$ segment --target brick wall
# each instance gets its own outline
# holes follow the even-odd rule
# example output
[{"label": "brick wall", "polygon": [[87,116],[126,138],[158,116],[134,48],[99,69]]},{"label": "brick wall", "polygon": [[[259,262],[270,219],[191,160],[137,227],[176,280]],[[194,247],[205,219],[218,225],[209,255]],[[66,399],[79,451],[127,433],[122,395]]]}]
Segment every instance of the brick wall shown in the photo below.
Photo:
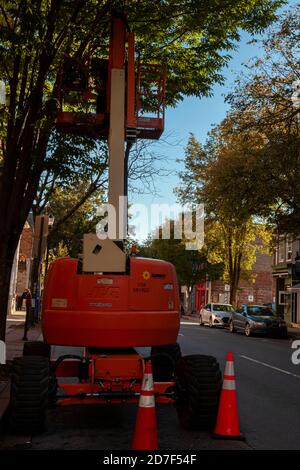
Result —
[{"label": "brick wall", "polygon": [[30,262],[32,254],[33,232],[31,228],[28,223],[26,223],[23,230],[20,241],[19,259],[18,266],[17,280],[16,293],[20,295],[24,292],[25,289],[29,287],[28,285],[28,281],[30,266]]},{"label": "brick wall", "polygon": [[[253,296],[253,303],[257,304],[266,303],[272,303],[275,295],[275,283],[272,274],[272,269],[273,257],[269,255],[258,252],[256,261],[251,272],[254,276],[254,282],[242,280],[239,284],[239,288],[237,296],[237,304],[250,303],[248,296]],[[221,281],[213,281],[211,285],[211,301],[214,302],[224,301],[225,288],[224,288],[225,284]]]},{"label": "brick wall", "polygon": [[26,259],[31,257],[32,251],[33,237],[33,233],[31,228],[27,224],[24,228],[21,237],[20,244],[20,248],[19,257],[24,256]]},{"label": "brick wall", "polygon": [[16,291],[18,295],[21,295],[28,286],[27,279],[28,279],[26,271],[22,271],[18,270],[17,282]]}]

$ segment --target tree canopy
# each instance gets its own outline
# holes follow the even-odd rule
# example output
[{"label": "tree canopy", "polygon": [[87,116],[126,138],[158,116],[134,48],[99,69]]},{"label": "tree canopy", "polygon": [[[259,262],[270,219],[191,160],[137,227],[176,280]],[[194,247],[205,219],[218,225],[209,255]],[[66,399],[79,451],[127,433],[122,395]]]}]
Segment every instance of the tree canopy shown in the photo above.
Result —
[{"label": "tree canopy", "polygon": [[[253,213],[256,208],[257,195],[256,197],[255,187],[249,195],[244,185],[244,159],[250,160],[256,157],[255,151],[251,149],[249,153],[249,138],[228,132],[222,134],[224,123],[222,123],[221,129],[215,128],[206,146],[202,147],[192,134],[189,140],[185,154],[185,170],[180,174],[181,184],[176,190],[178,196],[181,202],[204,203],[205,213],[205,247],[208,261],[213,264],[222,262],[225,266],[221,277],[231,286],[230,297],[230,302],[235,304],[238,286],[241,279],[247,277],[256,259],[257,251],[265,250],[267,245],[271,244],[271,234],[264,224],[259,224],[253,220]],[[254,148],[259,148],[259,141],[255,140]]]},{"label": "tree canopy", "polygon": [[162,235],[163,231],[163,226],[158,228],[158,236],[150,236],[146,241],[141,248],[140,254],[143,256],[169,261],[175,266],[179,284],[188,288],[188,310],[191,311],[191,293],[192,289],[197,283],[205,281],[207,274],[211,280],[218,278],[223,272],[224,264],[222,259],[208,260],[208,253],[206,248],[198,250],[190,250],[186,249],[185,240],[174,238],[174,226],[179,220],[166,220],[164,225],[170,228],[170,238],[164,239]]},{"label": "tree canopy", "polygon": [[[226,119],[212,131],[209,145],[213,148],[219,147],[220,157],[214,168],[222,165],[224,182],[219,182],[220,193],[226,184],[234,198],[237,193],[236,204],[231,200],[232,209],[241,215],[242,211],[254,216],[262,216],[279,231],[294,234],[300,234],[300,196],[298,180],[300,168],[300,105],[293,98],[295,84],[300,78],[299,22],[300,18],[300,7],[298,6],[286,13],[275,26],[271,28],[263,42],[264,55],[254,60],[247,66],[244,75],[236,81],[234,90],[227,97],[231,107]],[[216,179],[212,184],[217,185]]]},{"label": "tree canopy", "polygon": [[227,97],[230,109],[225,119],[212,129],[204,146],[199,143],[194,136],[190,136],[186,149],[184,163],[184,171],[180,173],[181,184],[176,191],[180,201],[198,202],[204,203],[207,220],[205,234],[211,260],[221,259],[225,262],[224,279],[231,284],[231,301],[234,302],[235,292],[242,273],[249,271],[255,259],[255,251],[264,247],[261,240],[272,246],[272,234],[265,224],[269,223],[273,229],[292,234],[300,233],[300,194],[299,190],[300,152],[299,119],[300,109],[292,99],[293,85],[299,77],[299,16],[300,10],[299,6],[284,14],[282,18],[270,30],[263,41],[264,56],[253,60],[246,68],[246,72],[236,80],[234,90]]}]

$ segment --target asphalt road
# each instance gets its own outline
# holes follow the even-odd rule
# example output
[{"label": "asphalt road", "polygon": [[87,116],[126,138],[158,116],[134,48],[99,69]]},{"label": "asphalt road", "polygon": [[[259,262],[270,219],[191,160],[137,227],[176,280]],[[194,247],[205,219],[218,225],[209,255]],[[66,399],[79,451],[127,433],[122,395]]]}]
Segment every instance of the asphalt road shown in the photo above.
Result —
[{"label": "asphalt road", "polygon": [[[231,350],[234,354],[241,426],[248,443],[212,440],[208,433],[191,432],[182,430],[179,425],[174,407],[163,405],[157,406],[159,440],[160,450],[200,449],[300,449],[300,366],[293,365],[291,361],[291,340],[286,340],[263,338],[247,338],[240,334],[232,334],[224,330],[211,329],[186,322],[181,325],[179,340],[183,354],[211,354],[216,356],[223,370],[225,363],[226,352]],[[47,432],[39,436],[14,436],[4,430],[0,435],[0,449],[18,449],[22,448],[39,449],[130,449],[136,411],[136,405],[118,405],[116,406],[96,406],[62,407],[49,411]],[[56,347],[55,356],[62,352]]]},{"label": "asphalt road", "polygon": [[226,330],[220,330],[186,324],[181,326],[180,341],[183,354],[202,353],[215,355],[223,368],[227,351],[232,351],[234,355],[241,428],[247,439],[248,444],[255,449],[300,449],[300,366],[293,365],[291,358],[292,352],[290,339],[285,340],[257,337],[248,338],[241,334],[232,334]]}]

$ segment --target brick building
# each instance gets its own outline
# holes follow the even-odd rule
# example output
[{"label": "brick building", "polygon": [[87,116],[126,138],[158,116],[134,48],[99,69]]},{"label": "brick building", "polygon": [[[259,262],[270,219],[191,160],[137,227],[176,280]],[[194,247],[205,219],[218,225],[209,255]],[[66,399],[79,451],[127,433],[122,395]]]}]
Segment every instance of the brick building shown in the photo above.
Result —
[{"label": "brick building", "polygon": [[25,289],[29,287],[29,281],[31,261],[32,254],[33,236],[33,231],[31,227],[28,222],[26,222],[20,240],[18,262],[17,278],[16,287],[16,294],[21,295]]},{"label": "brick building", "polygon": [[276,288],[276,308],[278,313],[283,316],[288,323],[300,325],[300,237],[295,238],[288,235],[282,235],[278,237],[276,249],[274,257],[273,276]]},{"label": "brick building", "polygon": [[[251,273],[253,276],[253,281],[240,280],[237,296],[237,304],[250,303],[256,304],[269,303],[274,303],[275,299],[275,283],[272,274],[273,256],[259,252],[257,252],[256,260],[253,266]],[[230,295],[230,286],[225,283],[221,280],[211,281],[207,281],[197,285],[195,299],[195,310],[199,311],[204,304],[210,302],[214,302],[229,303]]]},{"label": "brick building", "polygon": [[20,296],[29,285],[29,280],[31,265],[32,250],[33,238],[33,230],[29,222],[26,222],[23,229],[22,234],[20,238],[18,246],[15,253],[14,261],[11,274],[11,278],[9,295],[8,302],[8,314],[14,313],[16,309],[16,296]]}]

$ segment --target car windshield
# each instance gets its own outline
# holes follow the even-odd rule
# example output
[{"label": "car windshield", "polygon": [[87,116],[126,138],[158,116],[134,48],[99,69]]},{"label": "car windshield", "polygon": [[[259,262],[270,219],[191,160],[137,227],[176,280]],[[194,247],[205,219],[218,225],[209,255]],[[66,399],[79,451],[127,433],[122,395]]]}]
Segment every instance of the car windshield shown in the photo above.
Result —
[{"label": "car windshield", "polygon": [[225,305],[213,305],[213,311],[222,312],[232,312],[234,310],[232,306],[227,304],[223,304]]},{"label": "car windshield", "polygon": [[252,307],[248,307],[248,314],[254,316],[274,316],[274,313],[270,307],[262,306],[250,306]]}]

